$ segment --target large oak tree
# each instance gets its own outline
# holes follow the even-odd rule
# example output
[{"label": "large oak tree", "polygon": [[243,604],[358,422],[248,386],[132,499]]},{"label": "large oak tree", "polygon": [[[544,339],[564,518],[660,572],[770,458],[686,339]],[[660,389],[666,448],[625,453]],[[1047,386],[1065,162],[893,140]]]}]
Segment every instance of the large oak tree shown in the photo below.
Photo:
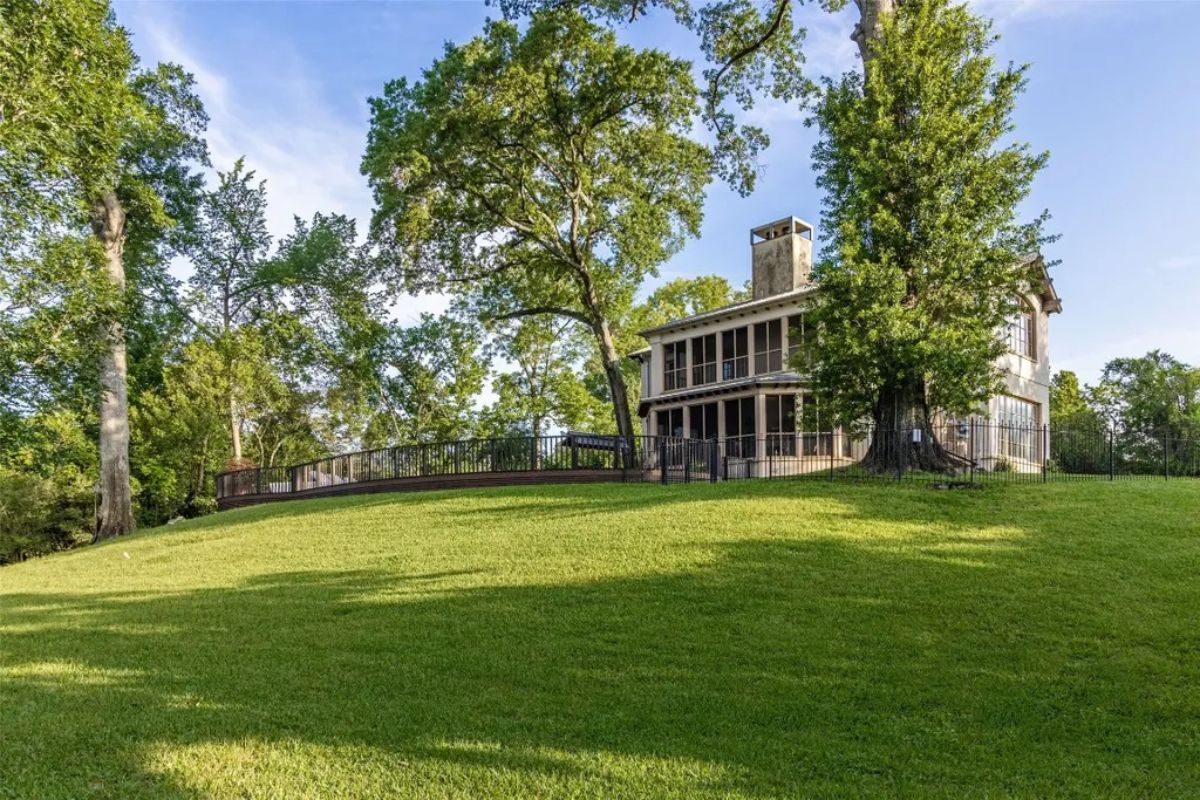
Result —
[{"label": "large oak tree", "polygon": [[594,337],[606,375],[617,431],[626,438],[635,435],[612,320],[628,307],[638,286],[699,227],[703,197],[712,165],[709,151],[687,136],[698,105],[689,64],[653,50],[639,52],[617,44],[614,34],[569,11],[537,14],[524,34],[508,22],[489,22],[482,36],[462,46],[450,46],[419,83],[393,82],[372,103],[371,131],[363,166],[376,196],[373,236],[409,288],[469,292],[486,297],[492,319],[549,314],[577,321]]}]

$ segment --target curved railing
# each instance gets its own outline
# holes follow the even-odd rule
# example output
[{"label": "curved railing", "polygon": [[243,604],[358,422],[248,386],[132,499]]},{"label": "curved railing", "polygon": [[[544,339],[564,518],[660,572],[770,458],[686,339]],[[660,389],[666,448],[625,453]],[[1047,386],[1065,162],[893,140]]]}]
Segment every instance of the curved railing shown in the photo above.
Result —
[{"label": "curved railing", "polygon": [[673,436],[640,436],[627,441],[616,436],[573,432],[551,436],[482,439],[397,446],[333,456],[297,465],[253,468],[222,473],[215,479],[219,508],[288,498],[374,491],[393,491],[527,483],[618,481],[688,482],[785,477],[812,477],[896,480],[912,479],[1029,482],[1081,477],[1200,477],[1200,441],[1106,429],[1052,430],[1045,426],[1005,426],[970,420],[940,424],[930,430],[944,453],[944,472],[932,473],[900,467],[895,469],[866,468],[860,463],[874,455],[875,464],[905,462],[890,456],[920,440],[912,430],[879,432],[803,431],[708,439]]}]

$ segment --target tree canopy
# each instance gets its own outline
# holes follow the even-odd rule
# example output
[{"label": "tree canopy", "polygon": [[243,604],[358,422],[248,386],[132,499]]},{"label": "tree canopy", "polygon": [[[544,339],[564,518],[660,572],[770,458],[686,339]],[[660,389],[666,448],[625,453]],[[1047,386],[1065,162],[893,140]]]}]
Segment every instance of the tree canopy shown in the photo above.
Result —
[{"label": "tree canopy", "polygon": [[1045,240],[1043,217],[1021,222],[1018,209],[1048,156],[1012,139],[1014,105],[1027,80],[1025,66],[996,67],[988,51],[995,40],[988,22],[945,0],[904,3],[885,18],[864,71],[826,82],[815,118],[821,134],[813,154],[824,196],[826,243],[814,272],[822,288],[811,316],[817,330],[815,380],[827,409],[842,423],[871,420],[881,432],[924,427],[924,447],[886,449],[890,457],[928,468],[944,466],[929,423],[934,412],[971,413],[1000,388],[996,360],[1006,349],[998,334],[1022,294],[1040,289],[1040,264],[1034,257]]},{"label": "tree canopy", "polygon": [[577,321],[594,336],[606,374],[618,432],[627,437],[634,434],[612,321],[627,310],[639,285],[699,227],[703,197],[712,164],[710,152],[687,135],[698,106],[689,64],[654,50],[639,51],[617,44],[614,34],[569,11],[536,14],[523,35],[511,22],[489,22],[483,35],[461,46],[451,44],[418,84],[394,80],[372,104],[371,129],[363,165],[376,197],[372,236],[406,288],[476,294],[491,319],[549,314]]}]

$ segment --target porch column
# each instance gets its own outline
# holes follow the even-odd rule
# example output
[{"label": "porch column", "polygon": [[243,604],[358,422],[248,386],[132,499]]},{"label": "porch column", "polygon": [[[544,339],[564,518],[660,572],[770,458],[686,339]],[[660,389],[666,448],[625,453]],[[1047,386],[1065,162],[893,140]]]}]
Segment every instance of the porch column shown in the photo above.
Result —
[{"label": "porch column", "polygon": [[682,407],[682,419],[683,433],[682,431],[683,438],[688,438],[690,435],[690,406],[685,403]]},{"label": "porch column", "polygon": [[747,347],[748,369],[748,376],[756,375],[755,352],[756,354],[755,323],[749,323],[745,326],[747,330]]},{"label": "porch column", "polygon": [[717,438],[723,441],[726,437],[725,414],[725,400],[717,400],[716,402],[718,407],[717,422]]},{"label": "porch column", "polygon": [[766,413],[765,392],[759,391],[754,396],[755,418],[755,436],[757,440],[765,441],[766,435]]}]

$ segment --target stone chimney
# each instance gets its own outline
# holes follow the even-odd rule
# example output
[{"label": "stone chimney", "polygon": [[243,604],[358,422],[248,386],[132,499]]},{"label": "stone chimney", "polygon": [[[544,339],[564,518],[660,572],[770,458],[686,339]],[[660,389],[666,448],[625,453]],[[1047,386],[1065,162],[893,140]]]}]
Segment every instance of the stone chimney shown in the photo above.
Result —
[{"label": "stone chimney", "polygon": [[759,299],[801,288],[811,283],[813,226],[795,217],[790,217],[751,230],[752,256],[752,283],[753,299]]}]

